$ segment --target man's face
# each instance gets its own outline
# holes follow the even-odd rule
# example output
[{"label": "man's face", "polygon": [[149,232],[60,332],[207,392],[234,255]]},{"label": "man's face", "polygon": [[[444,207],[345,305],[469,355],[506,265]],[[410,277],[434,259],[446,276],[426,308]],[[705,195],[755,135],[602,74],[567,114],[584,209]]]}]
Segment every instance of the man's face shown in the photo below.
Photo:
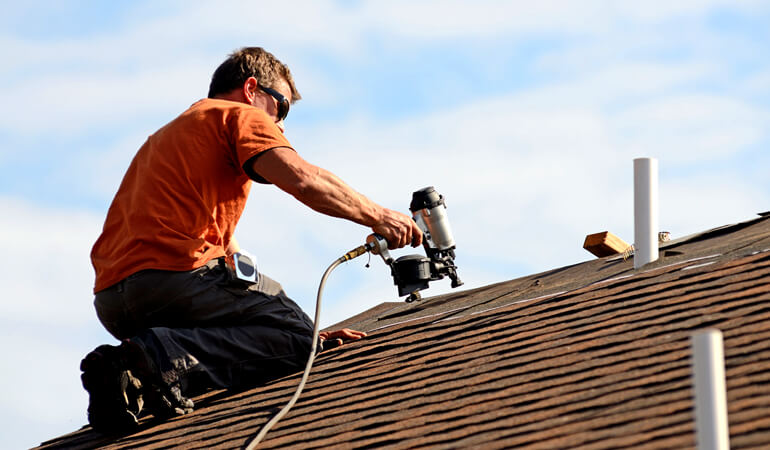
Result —
[{"label": "man's face", "polygon": [[[283,119],[278,120],[279,110],[279,106],[278,102],[270,93],[266,92],[257,86],[254,96],[252,100],[252,105],[261,109],[264,111],[274,119],[281,132],[285,131]],[[271,88],[285,97],[288,101],[290,103],[292,99],[290,85],[283,79],[279,79]]]}]

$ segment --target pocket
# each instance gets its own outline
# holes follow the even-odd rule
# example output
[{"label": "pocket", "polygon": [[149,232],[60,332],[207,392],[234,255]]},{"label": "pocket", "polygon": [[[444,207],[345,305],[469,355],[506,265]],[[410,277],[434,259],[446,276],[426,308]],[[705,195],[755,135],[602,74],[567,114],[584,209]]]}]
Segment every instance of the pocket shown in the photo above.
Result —
[{"label": "pocket", "polygon": [[125,303],[132,318],[144,327],[152,327],[156,323],[164,323],[169,321],[177,312],[189,306],[185,295],[192,283],[196,283],[197,277],[190,272],[180,272],[160,270],[147,270],[136,274],[131,280],[126,279],[124,294]]}]

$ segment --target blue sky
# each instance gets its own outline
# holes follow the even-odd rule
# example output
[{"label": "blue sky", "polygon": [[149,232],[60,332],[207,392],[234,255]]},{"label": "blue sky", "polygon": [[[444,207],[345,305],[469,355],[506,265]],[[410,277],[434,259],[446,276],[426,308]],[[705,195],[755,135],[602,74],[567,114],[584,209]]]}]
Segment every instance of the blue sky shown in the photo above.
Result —
[{"label": "blue sky", "polygon": [[[661,227],[678,237],[750,218],[770,208],[770,4],[758,1],[679,1],[617,2],[589,0],[580,2],[423,1],[357,2],[350,1],[252,2],[150,2],[52,1],[4,2],[0,30],[0,100],[0,227],[6,256],[0,261],[0,374],[0,447],[29,447],[85,425],[87,397],[79,382],[78,360],[95,346],[113,341],[97,321],[91,304],[93,275],[87,253],[100,231],[108,205],[132,156],[147,136],[206,94],[211,73],[230,51],[245,45],[263,45],[291,67],[303,99],[292,107],[285,135],[307,160],[331,170],[377,203],[406,212],[412,191],[432,184],[446,196],[457,245],[457,264],[468,289],[591,259],[581,247],[586,234],[609,230],[630,242],[633,238],[632,159],[643,155],[660,161]],[[280,282],[311,316],[317,284],[328,263],[363,241],[368,230],[312,212],[273,187],[255,186],[237,234],[243,246],[258,256],[260,268]],[[327,326],[384,301],[397,301],[387,268],[377,260],[366,270],[364,257],[338,268],[328,282],[322,323]],[[435,282],[426,295],[449,292],[449,281]]]}]

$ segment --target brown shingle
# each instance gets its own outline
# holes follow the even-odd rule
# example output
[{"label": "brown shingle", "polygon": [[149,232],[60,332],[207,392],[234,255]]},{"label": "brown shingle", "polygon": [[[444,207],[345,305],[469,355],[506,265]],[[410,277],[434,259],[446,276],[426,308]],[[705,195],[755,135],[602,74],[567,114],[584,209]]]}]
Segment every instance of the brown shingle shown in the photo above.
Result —
[{"label": "brown shingle", "polygon": [[[260,448],[537,448],[694,448],[690,337],[694,330],[714,326],[724,332],[729,421],[732,449],[770,447],[770,217],[729,226],[661,246],[661,259],[636,272],[631,262],[618,257],[599,259],[515,280],[413,303],[386,303],[337,325],[369,330],[369,338],[320,354],[299,403],[267,436]],[[145,419],[142,429],[131,436],[104,438],[87,428],[47,443],[43,447],[241,448],[293,394],[299,374],[242,393],[214,392],[197,399],[195,413],[160,424]]]}]

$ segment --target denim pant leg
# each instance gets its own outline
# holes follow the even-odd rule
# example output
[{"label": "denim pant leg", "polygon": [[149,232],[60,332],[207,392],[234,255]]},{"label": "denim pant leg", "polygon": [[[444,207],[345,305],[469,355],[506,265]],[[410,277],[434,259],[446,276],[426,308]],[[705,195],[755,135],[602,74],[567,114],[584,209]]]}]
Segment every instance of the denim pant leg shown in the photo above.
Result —
[{"label": "denim pant leg", "polygon": [[311,345],[313,323],[309,317],[285,294],[278,283],[261,274],[259,284],[247,287],[231,280],[226,270],[215,260],[202,267],[188,272],[149,270],[138,272],[112,287],[96,294],[95,304],[99,318],[109,332],[119,339],[130,338],[141,342],[162,371],[166,382],[180,381],[184,394],[191,396],[208,388],[231,388],[257,384],[301,369],[307,358]]}]

